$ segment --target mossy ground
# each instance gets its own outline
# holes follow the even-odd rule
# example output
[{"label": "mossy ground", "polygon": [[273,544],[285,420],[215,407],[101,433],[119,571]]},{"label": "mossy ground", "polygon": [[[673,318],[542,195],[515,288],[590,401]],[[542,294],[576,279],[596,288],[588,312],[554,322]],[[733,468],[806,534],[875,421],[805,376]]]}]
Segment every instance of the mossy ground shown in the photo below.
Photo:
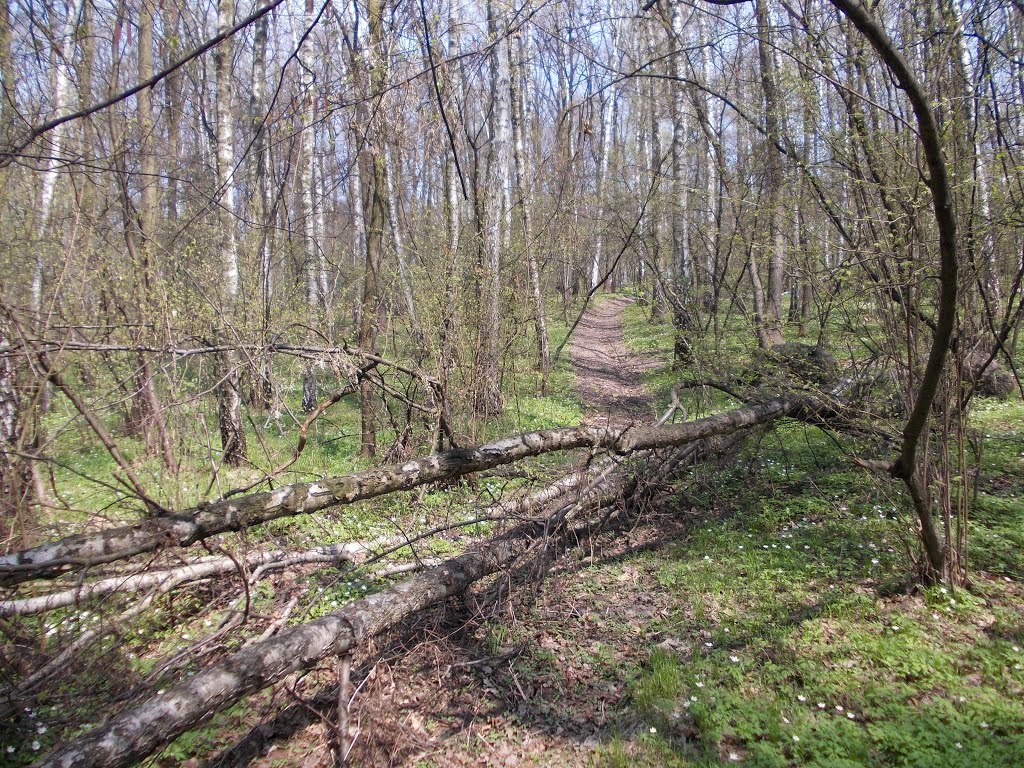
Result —
[{"label": "mossy ground", "polygon": [[[1014,766],[1024,764],[1024,502],[1024,404],[1015,401],[979,401],[972,421],[982,448],[979,487],[970,528],[971,583],[968,589],[912,588],[911,554],[918,550],[902,490],[854,468],[840,443],[802,425],[784,425],[762,435],[732,467],[696,482],[672,504],[720,511],[694,528],[686,538],[628,563],[651,574],[652,588],[668,596],[670,613],[643,628],[651,638],[646,659],[628,671],[629,693],[624,699],[620,732],[601,742],[598,765],[715,765],[723,762],[757,766]],[[672,339],[670,327],[650,325],[637,306],[628,311],[627,339],[666,356]],[[651,384],[662,391],[671,379],[663,372]]]}]

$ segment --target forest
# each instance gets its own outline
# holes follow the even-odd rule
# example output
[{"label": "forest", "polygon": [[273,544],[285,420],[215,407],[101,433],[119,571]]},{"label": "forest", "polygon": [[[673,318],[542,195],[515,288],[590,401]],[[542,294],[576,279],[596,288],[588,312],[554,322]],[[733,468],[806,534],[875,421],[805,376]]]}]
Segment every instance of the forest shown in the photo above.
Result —
[{"label": "forest", "polygon": [[207,0],[7,0],[0,12],[0,766],[719,766],[1024,766],[1024,129],[1024,5],[1018,0]]}]

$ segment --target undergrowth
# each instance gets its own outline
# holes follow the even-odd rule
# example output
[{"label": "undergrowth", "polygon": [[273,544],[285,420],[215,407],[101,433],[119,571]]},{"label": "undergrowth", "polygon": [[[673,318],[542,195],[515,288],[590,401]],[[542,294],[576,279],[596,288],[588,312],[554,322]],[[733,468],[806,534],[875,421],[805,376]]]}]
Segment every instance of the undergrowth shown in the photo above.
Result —
[{"label": "undergrowth", "polygon": [[[644,632],[653,639],[643,660],[625,672],[628,688],[617,725],[603,738],[596,757],[599,766],[706,766],[726,764],[768,766],[1024,766],[1024,558],[1024,407],[1019,400],[978,402],[974,420],[982,457],[970,531],[971,582],[968,589],[914,587],[912,558],[919,552],[912,517],[900,487],[856,469],[846,453],[850,446],[803,425],[782,425],[754,440],[728,471],[697,479],[679,505],[727,511],[698,523],[687,538],[623,566],[650,568],[671,610]],[[632,307],[627,328],[633,346],[670,354],[671,332],[650,328],[642,308]],[[650,382],[664,394],[672,378],[661,373]]]}]

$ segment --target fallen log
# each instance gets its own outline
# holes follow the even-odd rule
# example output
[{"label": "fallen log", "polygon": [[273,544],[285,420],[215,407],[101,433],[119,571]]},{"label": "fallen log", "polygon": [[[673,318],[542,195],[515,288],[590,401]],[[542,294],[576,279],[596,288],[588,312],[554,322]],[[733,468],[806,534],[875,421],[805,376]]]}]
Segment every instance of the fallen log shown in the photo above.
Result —
[{"label": "fallen log", "polygon": [[618,428],[585,426],[538,431],[502,439],[473,448],[456,449],[413,460],[312,483],[300,483],[257,494],[200,504],[189,511],[150,518],[133,525],[73,536],[0,557],[0,586],[9,587],[34,579],[51,579],[97,565],[168,548],[189,546],[216,534],[250,528],[280,518],[307,514],[455,478],[548,453],[578,449],[606,450],[621,454],[686,444],[761,424],[803,410],[816,410],[817,402],[810,398],[784,396],[687,423]]},{"label": "fallen log", "polygon": [[[590,468],[590,480],[576,503],[548,506],[548,513],[391,588],[348,604],[334,613],[304,625],[282,631],[273,638],[251,645],[140,705],[115,716],[108,723],[46,756],[37,766],[124,766],[146,757],[181,734],[248,695],[282,680],[292,673],[307,670],[332,654],[344,657],[372,637],[392,629],[422,609],[459,594],[484,577],[506,569],[553,536],[561,534],[568,545],[585,539],[580,528],[567,528],[573,512],[599,510],[623,496],[643,495],[651,490],[615,462],[601,462]],[[720,439],[687,441],[654,469],[659,484],[672,477],[677,466],[700,455],[702,447],[722,448]],[[724,428],[712,439],[735,431],[728,420],[718,422]],[[603,526],[611,515],[589,523],[590,530]]]},{"label": "fallen log", "polygon": [[[331,655],[345,656],[369,639],[393,628],[409,617],[434,604],[461,593],[478,580],[509,567],[532,546],[537,535],[554,532],[549,525],[553,517],[565,522],[568,508],[559,504],[556,512],[544,521],[525,523],[507,533],[390,588],[348,604],[336,612],[303,625],[280,631],[276,636],[243,649],[134,708],[117,714],[105,725],[52,752],[36,764],[39,768],[103,766],[109,768],[129,765],[149,755],[183,733],[250,694],[263,689],[296,672],[308,669]],[[604,477],[570,508],[601,507],[618,496],[623,486]]]},{"label": "fallen log", "polygon": [[0,600],[0,617],[35,615],[61,608],[79,604],[93,598],[120,592],[136,592],[151,589],[165,591],[166,587],[179,585],[216,575],[238,570],[241,561],[261,574],[272,566],[281,567],[310,563],[351,562],[359,559],[374,547],[392,547],[398,540],[389,539],[377,543],[353,542],[322,546],[299,552],[289,552],[285,550],[252,553],[238,558],[224,556],[208,558],[177,567],[131,575],[114,576],[60,591],[21,599]]}]

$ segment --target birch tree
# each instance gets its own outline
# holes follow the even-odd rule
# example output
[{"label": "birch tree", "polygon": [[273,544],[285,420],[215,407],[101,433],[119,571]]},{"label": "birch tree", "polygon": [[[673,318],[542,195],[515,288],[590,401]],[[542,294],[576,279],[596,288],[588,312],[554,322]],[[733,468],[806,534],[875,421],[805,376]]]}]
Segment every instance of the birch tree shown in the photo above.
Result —
[{"label": "birch tree", "polygon": [[[232,104],[233,99],[232,70],[232,40],[230,36],[214,50],[214,65],[216,84],[216,161],[219,198],[218,214],[219,241],[218,247],[221,264],[222,280],[218,324],[218,335],[230,344],[232,340],[229,327],[237,311],[241,288],[237,240],[234,187],[235,161]],[[218,403],[218,419],[224,462],[230,466],[239,466],[247,460],[247,446],[242,411],[240,360],[238,353],[228,349],[221,356],[217,393]],[[217,27],[224,32],[234,24],[234,0],[217,0]]]},{"label": "birch tree", "polygon": [[499,6],[500,0],[487,0],[487,21],[489,38],[493,41],[490,57],[490,83],[493,102],[489,122],[490,149],[488,154],[481,227],[481,324],[474,373],[475,377],[474,412],[481,417],[492,418],[503,411],[503,400],[501,389],[500,346],[501,257],[510,209],[511,176],[509,162],[510,81],[509,76],[508,42],[504,11]]}]

